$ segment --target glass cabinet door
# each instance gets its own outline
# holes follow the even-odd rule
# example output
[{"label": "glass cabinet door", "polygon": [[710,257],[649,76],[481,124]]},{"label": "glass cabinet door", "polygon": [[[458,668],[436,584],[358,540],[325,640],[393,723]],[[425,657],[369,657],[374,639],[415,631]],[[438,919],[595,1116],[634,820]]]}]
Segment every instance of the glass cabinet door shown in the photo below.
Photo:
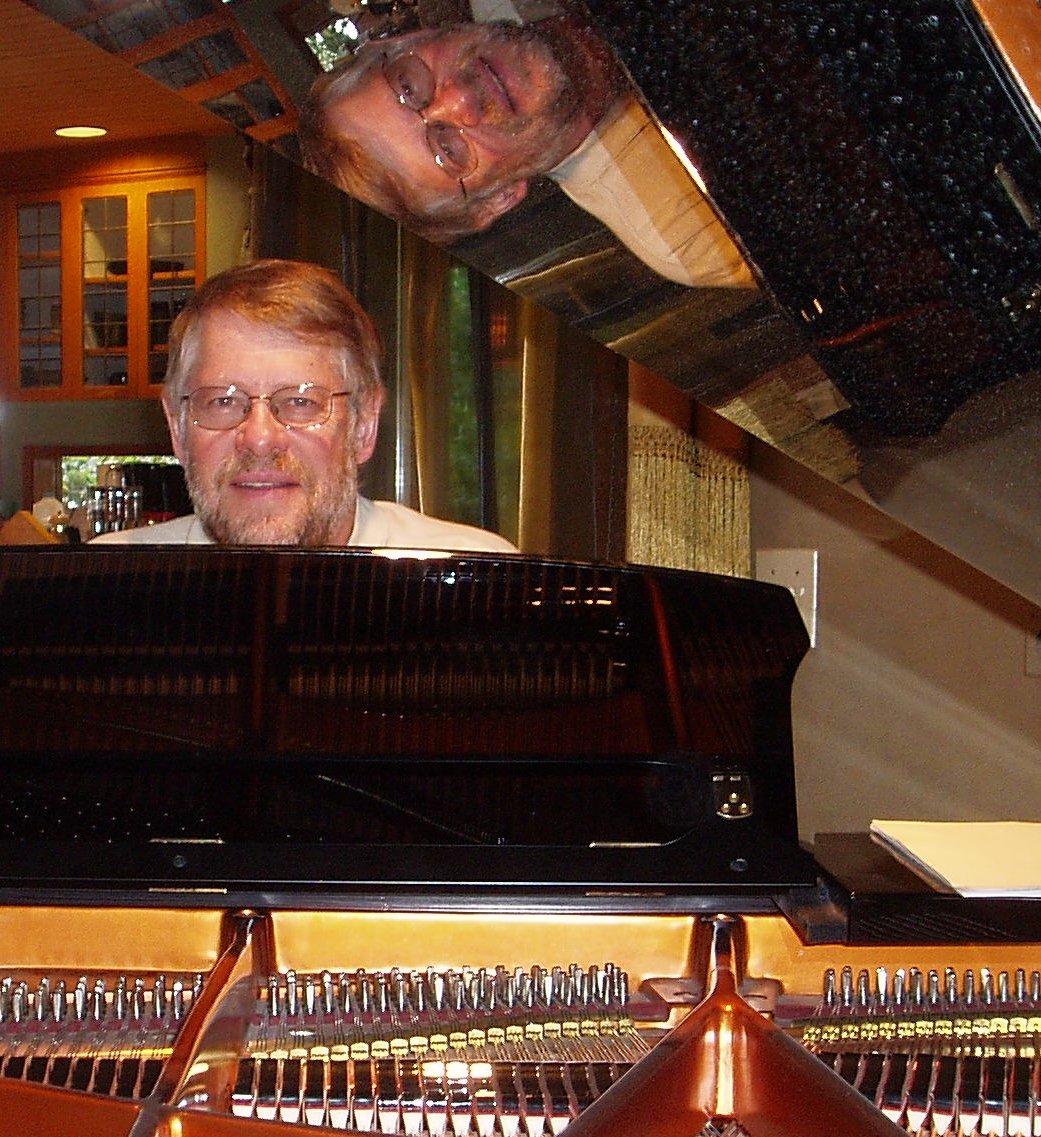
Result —
[{"label": "glass cabinet door", "polygon": [[165,377],[170,325],[205,275],[205,174],[181,173],[165,177],[129,179],[0,195],[0,319],[0,386],[15,399],[46,401],[68,398],[156,398]]},{"label": "glass cabinet door", "polygon": [[169,326],[194,290],[196,279],[196,195],[194,189],[186,188],[148,193],[147,202],[149,295],[148,383],[161,383],[165,375]]},{"label": "glass cabinet door", "polygon": [[16,210],[18,288],[19,386],[26,390],[62,386],[62,324],[61,205],[57,201],[21,205]]},{"label": "glass cabinet door", "polygon": [[83,381],[85,386],[125,386],[128,381],[128,220],[127,197],[120,195],[84,198],[82,203],[83,325]]}]

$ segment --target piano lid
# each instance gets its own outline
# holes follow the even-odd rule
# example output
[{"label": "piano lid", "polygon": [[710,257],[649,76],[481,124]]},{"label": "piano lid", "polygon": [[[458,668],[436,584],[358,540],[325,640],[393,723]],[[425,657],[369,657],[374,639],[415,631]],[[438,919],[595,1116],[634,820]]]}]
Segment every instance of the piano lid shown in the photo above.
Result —
[{"label": "piano lid", "polygon": [[[485,232],[452,247],[463,260],[541,304],[834,481],[850,481],[890,515],[1035,602],[1041,601],[1036,568],[1040,546],[1038,465],[1022,459],[1038,448],[1038,366],[1041,361],[1041,131],[1036,6],[1029,0],[917,0],[881,7],[866,0],[767,0],[755,4],[693,0],[588,0],[588,18],[611,46],[640,103],[686,153],[688,186],[706,189],[701,208],[716,251],[744,256],[730,274],[697,271],[693,286],[680,285],[637,257],[602,223],[546,182],[532,183],[526,199]],[[95,0],[89,5],[27,0],[64,27],[19,40],[14,54],[32,53],[70,29],[183,95],[196,115],[204,107],[291,156],[297,112],[319,70],[314,52],[338,55],[357,32],[481,19],[497,19],[527,9],[535,21],[552,6],[545,0],[200,0],[162,10],[147,0]],[[45,59],[35,70],[52,89],[63,71]],[[76,82],[69,98],[78,107],[83,83]]]},{"label": "piano lid", "polygon": [[693,893],[763,896],[813,879],[798,849],[789,707],[792,677],[808,645],[804,626],[788,590],[745,580],[692,573],[493,556],[387,557],[370,552],[83,547],[11,551],[0,562],[0,886],[11,893],[31,882],[74,894],[146,888],[247,898],[341,888],[346,893],[418,889],[488,898],[514,892],[580,899],[606,889],[653,906]]}]

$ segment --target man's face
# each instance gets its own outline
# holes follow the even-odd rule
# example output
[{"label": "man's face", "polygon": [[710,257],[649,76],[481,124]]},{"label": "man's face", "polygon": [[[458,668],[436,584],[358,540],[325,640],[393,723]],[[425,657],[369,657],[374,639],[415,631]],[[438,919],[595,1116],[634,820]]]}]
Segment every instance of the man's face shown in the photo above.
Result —
[{"label": "man's face", "polygon": [[[312,427],[288,429],[274,418],[267,403],[254,401],[239,427],[213,431],[193,424],[186,404],[166,409],[175,453],[182,463],[195,510],[210,536],[221,544],[346,545],[354,525],[358,465],[369,458],[375,445],[380,399],[362,400],[356,415],[350,398],[335,398],[328,421]],[[355,391],[355,382],[344,378],[339,353],[325,345],[313,345],[229,312],[210,312],[200,322],[185,394],[202,387],[235,387],[253,396],[267,395],[292,384],[311,383],[331,391]]]},{"label": "man's face", "polygon": [[[567,66],[537,27],[522,28],[508,24],[465,24],[374,41],[360,50],[355,66],[365,69],[355,84],[329,104],[327,113],[334,133],[359,145],[406,190],[410,207],[417,213],[427,213],[464,195],[458,181],[437,164],[427,141],[427,125],[434,122],[461,128],[477,162],[475,170],[463,182],[471,198],[490,188],[517,186],[555,166],[581,142],[593,125],[581,108],[581,98]],[[388,67],[405,55],[414,56],[427,70],[432,81],[432,95],[421,114],[402,103],[386,78]]]}]

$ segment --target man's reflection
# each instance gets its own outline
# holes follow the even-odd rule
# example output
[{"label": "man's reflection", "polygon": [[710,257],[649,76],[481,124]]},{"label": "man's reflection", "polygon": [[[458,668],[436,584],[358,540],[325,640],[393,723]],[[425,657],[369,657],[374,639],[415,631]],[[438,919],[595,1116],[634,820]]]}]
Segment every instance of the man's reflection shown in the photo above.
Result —
[{"label": "man's reflection", "polygon": [[619,94],[619,82],[601,41],[570,18],[559,17],[524,26],[501,22],[457,24],[370,41],[339,67],[318,79],[303,113],[300,136],[309,168],[432,240],[446,241],[483,230],[524,198],[531,178],[552,170],[585,139]]},{"label": "man's reflection", "polygon": [[370,40],[315,83],[301,113],[299,137],[306,164],[315,173],[427,238],[442,244],[486,229],[525,197],[533,177],[550,176],[578,205],[605,223],[628,248],[661,275],[686,285],[747,286],[753,282],[744,260],[691,176],[684,170],[627,85],[605,43],[585,22],[570,15],[550,15],[525,25],[506,21],[460,22]]}]

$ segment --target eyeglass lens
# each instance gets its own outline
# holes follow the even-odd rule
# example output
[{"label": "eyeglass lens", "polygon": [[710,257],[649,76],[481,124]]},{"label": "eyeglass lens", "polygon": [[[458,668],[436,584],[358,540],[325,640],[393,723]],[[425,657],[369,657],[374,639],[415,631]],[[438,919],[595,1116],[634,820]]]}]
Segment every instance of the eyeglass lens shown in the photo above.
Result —
[{"label": "eyeglass lens", "polygon": [[308,384],[301,384],[278,389],[269,395],[254,396],[234,387],[201,387],[184,396],[189,405],[193,423],[206,429],[218,430],[235,428],[245,421],[254,401],[266,402],[272,414],[279,423],[290,428],[316,425],[325,422],[330,417],[333,399],[348,392],[331,392],[322,387]]},{"label": "eyeglass lens", "polygon": [[435,120],[429,122],[423,114],[434,98],[436,87],[434,76],[424,62],[412,53],[405,53],[392,58],[383,57],[383,75],[396,99],[404,106],[420,115],[426,127],[426,141],[437,165],[452,177],[461,181],[473,173],[478,166],[478,158],[461,127]]}]

